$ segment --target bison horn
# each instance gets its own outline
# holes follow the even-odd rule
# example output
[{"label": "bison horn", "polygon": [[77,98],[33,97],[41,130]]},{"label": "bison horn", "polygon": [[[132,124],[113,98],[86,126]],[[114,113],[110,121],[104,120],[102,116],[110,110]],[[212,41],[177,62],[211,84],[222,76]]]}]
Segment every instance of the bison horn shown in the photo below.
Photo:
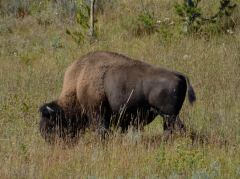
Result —
[{"label": "bison horn", "polygon": [[54,110],[47,106],[46,105],[46,109],[50,112],[48,113],[54,112]]}]

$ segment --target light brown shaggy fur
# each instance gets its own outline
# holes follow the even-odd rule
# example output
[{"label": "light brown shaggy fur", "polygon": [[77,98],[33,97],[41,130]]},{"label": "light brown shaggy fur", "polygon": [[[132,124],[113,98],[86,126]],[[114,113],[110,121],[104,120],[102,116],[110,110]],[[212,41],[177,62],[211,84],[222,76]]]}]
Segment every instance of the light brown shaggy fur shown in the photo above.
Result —
[{"label": "light brown shaggy fur", "polygon": [[107,71],[112,68],[118,66],[126,64],[131,64],[140,63],[139,61],[133,60],[125,56],[116,53],[110,52],[95,52],[87,54],[80,59],[73,62],[67,69],[65,73],[62,91],[58,100],[58,104],[62,107],[64,111],[70,111],[74,108],[79,107],[84,107],[84,110],[98,109],[101,104],[105,98],[104,85],[104,76]]}]

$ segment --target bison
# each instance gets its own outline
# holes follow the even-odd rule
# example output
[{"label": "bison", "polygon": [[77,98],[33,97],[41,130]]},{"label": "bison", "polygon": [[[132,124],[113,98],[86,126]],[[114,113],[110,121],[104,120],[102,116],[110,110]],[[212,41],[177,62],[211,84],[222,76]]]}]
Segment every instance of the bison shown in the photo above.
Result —
[{"label": "bison", "polygon": [[58,99],[52,102],[44,104],[40,108],[41,117],[40,124],[40,132],[45,139],[50,142],[56,136],[65,139],[74,139],[82,133],[88,128],[105,133],[111,126],[115,126],[121,128],[123,132],[127,130],[129,126],[133,126],[137,128],[141,128],[153,121],[158,114],[164,118],[163,126],[166,139],[172,131],[176,127],[184,131],[185,127],[179,117],[179,113],[183,104],[187,92],[188,98],[191,104],[196,100],[195,93],[187,77],[179,72],[171,71],[145,63],[141,61],[132,59],[123,55],[111,52],[92,52],[73,62],[68,68],[65,73],[62,91]]}]

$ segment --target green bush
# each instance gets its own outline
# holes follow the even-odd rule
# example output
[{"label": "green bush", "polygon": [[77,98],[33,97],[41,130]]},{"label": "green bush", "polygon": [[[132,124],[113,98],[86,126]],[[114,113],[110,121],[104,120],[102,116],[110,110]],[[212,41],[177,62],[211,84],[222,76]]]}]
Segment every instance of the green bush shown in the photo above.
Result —
[{"label": "green bush", "polygon": [[228,30],[233,28],[231,21],[233,21],[231,17],[234,10],[236,6],[236,4],[231,2],[231,0],[222,0],[220,1],[220,5],[217,12],[213,15],[209,17],[205,17],[200,7],[199,6],[199,2],[202,0],[187,0],[189,1],[184,0],[183,3],[176,3],[175,6],[175,11],[180,18],[181,18],[183,27],[182,28],[182,32],[187,33],[195,32],[206,33],[212,33],[227,32]]},{"label": "green bush", "polygon": [[132,35],[136,37],[153,34],[154,33],[158,31],[157,19],[156,18],[153,11],[150,8],[148,9],[144,7],[142,7],[141,10],[138,10],[138,14],[136,16],[132,16],[131,13],[127,18],[125,14],[124,14],[122,18],[122,26]]},{"label": "green bush", "polygon": [[138,36],[145,35],[147,34],[148,35],[153,33],[157,31],[156,20],[153,13],[151,13],[147,11],[146,12],[142,12],[138,15],[136,25],[134,29],[134,34]]},{"label": "green bush", "polygon": [[76,22],[79,24],[79,29],[76,31],[72,31],[69,29],[66,30],[66,33],[72,37],[74,41],[78,44],[81,44],[85,39],[87,32],[88,28],[89,30],[89,26],[90,10],[89,5],[82,1],[78,3],[76,18]]}]

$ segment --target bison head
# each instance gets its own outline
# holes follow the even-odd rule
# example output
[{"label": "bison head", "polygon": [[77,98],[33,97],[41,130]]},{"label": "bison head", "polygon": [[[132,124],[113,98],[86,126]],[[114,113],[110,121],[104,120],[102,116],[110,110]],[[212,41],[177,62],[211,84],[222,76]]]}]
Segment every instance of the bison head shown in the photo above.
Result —
[{"label": "bison head", "polygon": [[66,120],[65,119],[65,115],[63,110],[54,100],[53,102],[42,105],[39,110],[41,114],[40,127],[40,132],[43,137],[47,142],[52,143],[56,137],[60,138],[64,138],[66,129],[68,125]]}]

